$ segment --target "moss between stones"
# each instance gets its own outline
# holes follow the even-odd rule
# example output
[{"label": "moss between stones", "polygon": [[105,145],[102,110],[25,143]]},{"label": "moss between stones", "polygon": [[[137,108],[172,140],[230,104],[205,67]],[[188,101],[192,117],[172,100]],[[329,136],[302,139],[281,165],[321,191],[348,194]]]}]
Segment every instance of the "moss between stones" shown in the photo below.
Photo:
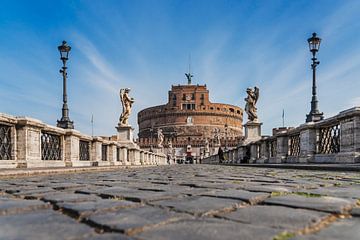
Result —
[{"label": "moss between stones", "polygon": [[337,187],[342,186],[342,183],[338,182],[337,182],[333,184],[336,188]]},{"label": "moss between stones", "polygon": [[274,240],[287,240],[291,238],[295,237],[295,234],[290,232],[289,232],[286,231],[282,232],[277,235],[272,239]]},{"label": "moss between stones", "polygon": [[318,194],[303,192],[295,192],[294,194],[310,198],[318,198],[323,196],[319,194]]},{"label": "moss between stones", "polygon": [[271,192],[271,197],[284,196],[290,193],[284,192]]}]

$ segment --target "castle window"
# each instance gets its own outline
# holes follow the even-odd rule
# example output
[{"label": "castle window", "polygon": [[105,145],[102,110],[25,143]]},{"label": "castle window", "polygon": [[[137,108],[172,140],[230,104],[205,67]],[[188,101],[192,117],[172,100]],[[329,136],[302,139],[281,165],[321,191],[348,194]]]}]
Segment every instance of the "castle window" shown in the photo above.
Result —
[{"label": "castle window", "polygon": [[182,100],[186,100],[186,94],[183,94]]},{"label": "castle window", "polygon": [[172,99],[173,103],[172,105],[175,107],[176,105],[176,101],[177,99],[175,94],[174,94]]},{"label": "castle window", "polygon": [[229,108],[230,112],[233,113],[235,112],[233,108]]},{"label": "castle window", "polygon": [[241,111],[237,110],[237,114],[240,114],[240,112]]},{"label": "castle window", "polygon": [[182,107],[183,110],[195,110],[195,104],[183,104]]},{"label": "castle window", "polygon": [[195,100],[195,95],[196,94],[192,93],[192,100]]}]

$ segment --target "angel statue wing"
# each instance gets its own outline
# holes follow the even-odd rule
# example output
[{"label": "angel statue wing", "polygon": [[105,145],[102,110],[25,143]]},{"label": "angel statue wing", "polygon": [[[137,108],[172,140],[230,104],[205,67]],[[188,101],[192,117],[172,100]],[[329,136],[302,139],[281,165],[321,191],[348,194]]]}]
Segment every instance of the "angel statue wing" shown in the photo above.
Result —
[{"label": "angel statue wing", "polygon": [[259,88],[255,86],[254,89],[254,93],[255,97],[254,101],[255,100],[254,104],[256,104],[258,100],[259,96]]}]

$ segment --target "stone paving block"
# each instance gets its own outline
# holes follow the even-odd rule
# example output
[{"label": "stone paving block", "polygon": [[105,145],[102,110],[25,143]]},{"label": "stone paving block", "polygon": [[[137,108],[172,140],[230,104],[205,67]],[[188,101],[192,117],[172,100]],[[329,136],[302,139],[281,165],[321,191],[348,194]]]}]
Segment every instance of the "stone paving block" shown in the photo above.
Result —
[{"label": "stone paving block", "polygon": [[58,192],[60,193],[55,193],[47,194],[42,197],[42,200],[56,203],[59,202],[77,202],[93,200],[93,201],[102,199],[100,197],[93,195],[82,194],[70,193]]},{"label": "stone paving block", "polygon": [[228,209],[232,209],[238,206],[245,204],[245,202],[239,200],[219,198],[202,196],[200,197],[196,197],[180,198],[169,200],[158,201],[152,202],[152,204],[159,205],[165,207],[169,207],[174,209],[178,211],[185,212],[198,215],[201,215]]},{"label": "stone paving block", "polygon": [[155,186],[151,186],[143,187],[139,188],[139,190],[148,191],[157,191],[161,192],[162,191],[173,196],[184,195],[199,195],[207,193],[212,193],[216,190],[215,189],[207,188],[189,187],[189,186],[178,185],[170,184],[172,185]]},{"label": "stone paving block", "polygon": [[[32,219],[24,215],[44,211],[51,211],[73,222],[74,227],[79,226],[91,227],[91,231],[83,235],[73,235],[74,239],[128,239],[125,235],[118,233],[110,233],[98,234],[93,231],[95,225],[106,230],[112,229],[105,222],[111,223],[115,230],[139,235],[129,237],[136,239],[215,239],[225,239],[230,235],[234,239],[246,239],[246,233],[253,234],[252,240],[262,239],[263,228],[282,232],[286,229],[296,229],[317,220],[330,212],[340,212],[347,207],[348,200],[353,204],[358,195],[359,174],[347,172],[317,172],[298,170],[266,169],[203,165],[175,165],[160,167],[129,169],[101,172],[93,172],[58,175],[48,175],[2,179],[0,189],[5,189],[12,194],[1,192],[0,198],[18,197],[17,201],[24,201],[24,210],[6,213],[5,217],[17,215],[25,216],[23,223],[26,228],[20,228],[30,236],[35,231],[39,231],[40,227],[31,228],[26,226],[32,223]],[[306,192],[321,193],[328,192],[331,196],[343,198],[354,198],[336,201],[324,201],[328,198],[305,197],[294,193],[287,196],[273,196],[267,199],[268,203],[258,202],[265,205],[249,205],[243,201],[251,201],[256,194],[268,196],[272,192]],[[61,209],[57,211],[46,209],[38,210],[31,200],[26,199],[42,197],[52,199]],[[179,215],[191,219],[197,216],[216,214],[222,214],[221,219],[214,217],[196,219],[196,221],[179,221]],[[93,225],[87,225],[73,220],[70,216],[77,218],[80,213],[83,220],[92,223],[87,218],[99,216],[100,223],[93,221]],[[20,209],[17,203],[5,203],[0,201],[0,209]],[[350,220],[360,219],[358,207],[349,212],[354,217]],[[51,205],[38,201],[40,208]],[[60,239],[66,239],[68,235],[59,233]],[[277,234],[263,235],[270,239]],[[197,226],[205,235],[196,232]],[[146,233],[154,235],[145,237],[141,235]],[[159,207],[149,207],[163,202]],[[158,209],[155,211],[134,209]],[[322,236],[315,239],[328,239]],[[174,235],[165,235],[171,231]],[[228,221],[223,217],[233,218]],[[21,234],[17,239],[24,239]],[[231,233],[227,236],[225,229]],[[192,214],[178,213],[182,211]],[[236,210],[233,206],[240,206]],[[221,211],[225,209],[233,212]],[[237,233],[244,233],[244,237]],[[245,197],[244,192],[250,195]],[[161,229],[168,226],[172,228]],[[206,226],[205,230],[200,226]],[[160,232],[166,234],[160,236]],[[48,239],[44,237],[37,239]]]},{"label": "stone paving block", "polygon": [[138,203],[123,200],[101,199],[100,199],[95,201],[73,202],[58,203],[57,206],[64,210],[74,214],[78,216],[84,215],[88,215],[96,211],[105,211],[116,210],[122,208],[124,208],[140,206],[140,204]]},{"label": "stone paving block", "polygon": [[276,197],[272,197],[264,201],[265,204],[280,205],[298,208],[310,209],[315,210],[323,211],[333,213],[345,213],[353,207],[356,203],[356,201],[330,197],[307,197],[295,195],[289,195]]},{"label": "stone paving block", "polygon": [[56,190],[49,188],[37,188],[35,189],[31,189],[23,190],[13,193],[13,195],[18,197],[27,198],[39,199],[45,195],[48,194],[56,193]]},{"label": "stone paving block", "polygon": [[234,189],[230,189],[228,190],[218,190],[211,194],[201,194],[204,196],[209,196],[223,198],[236,199],[248,202],[252,204],[255,204],[262,201],[270,196],[270,194],[268,193],[256,192],[252,192],[241,190]]},{"label": "stone paving block", "polygon": [[307,190],[303,192],[305,192],[317,194],[330,196],[344,198],[353,198],[360,199],[360,185],[354,185],[356,186],[350,185],[349,186],[339,187],[326,187],[315,189]]},{"label": "stone paving block", "polygon": [[54,189],[57,190],[74,189],[81,188],[86,186],[85,184],[81,184],[73,183],[70,181],[68,182],[53,184],[49,185]]},{"label": "stone paving block", "polygon": [[229,183],[223,182],[225,183],[198,183],[197,186],[204,188],[222,189],[237,189],[243,187],[241,186],[245,186],[246,183]]},{"label": "stone paving block", "polygon": [[81,189],[77,189],[73,192],[75,193],[86,194],[97,194],[103,189],[105,188],[100,186],[94,186],[96,185],[92,184],[90,185],[89,185]]},{"label": "stone paving block", "polygon": [[139,239],[150,240],[197,240],[201,239],[212,240],[233,240],[237,239],[246,240],[272,240],[274,236],[278,233],[278,230],[259,226],[237,223],[224,220],[207,218],[209,219],[192,219],[166,224],[140,233],[133,236]]},{"label": "stone paving block", "polygon": [[93,214],[86,218],[88,221],[100,226],[118,230],[119,231],[130,232],[137,228],[141,228],[168,222],[176,220],[183,218],[189,217],[189,215],[177,213],[172,212],[165,209],[158,208],[145,206],[145,207],[122,209],[115,211],[104,213],[97,213]]},{"label": "stone paving block", "polygon": [[41,239],[54,240],[73,239],[80,238],[87,234],[94,232],[92,228],[84,224],[79,223],[70,218],[52,210],[38,210],[40,211],[4,216],[0,216],[0,239],[13,240],[25,239],[30,240],[37,240]]},{"label": "stone paving block", "polygon": [[50,191],[54,192],[56,191],[52,188],[50,187],[46,187],[28,186],[20,186],[22,187],[15,186],[17,187],[13,186],[15,187],[7,188],[6,191],[7,193],[14,194],[24,194],[28,193],[45,192],[50,192]]},{"label": "stone paving block", "polygon": [[329,226],[323,229],[316,233],[307,235],[297,236],[293,238],[290,239],[293,240],[359,240],[360,238],[360,219],[358,218],[355,218],[351,219],[342,219],[338,221],[333,223]]},{"label": "stone paving block", "polygon": [[277,179],[271,178],[258,177],[254,179],[250,179],[249,181],[251,182],[258,183],[264,183],[277,184],[282,183],[284,182]]},{"label": "stone paving block", "polygon": [[290,188],[276,186],[270,185],[257,185],[253,184],[251,185],[247,185],[241,188],[248,191],[261,192],[266,192],[270,193],[275,192],[291,192],[294,190]]},{"label": "stone paving block", "polygon": [[75,240],[135,240],[135,239],[120,233],[104,233],[102,234],[96,234],[77,239]]},{"label": "stone paving block", "polygon": [[0,215],[13,214],[28,211],[43,209],[51,208],[52,207],[50,204],[42,202],[43,201],[33,200],[24,200],[9,198],[4,197],[0,197]]},{"label": "stone paving block", "polygon": [[265,206],[259,205],[255,206],[240,208],[236,210],[236,211],[224,214],[220,214],[219,216],[232,220],[259,226],[264,226],[283,229],[292,230],[301,229],[312,224],[319,223],[321,219],[328,215],[328,213],[302,209],[297,209],[279,206]]},{"label": "stone paving block", "polygon": [[110,197],[124,199],[132,201],[141,202],[157,200],[165,199],[169,199],[177,196],[181,194],[179,193],[174,193],[162,191],[145,191],[134,189],[121,190],[109,188],[107,189],[97,191],[98,194],[104,197]]}]

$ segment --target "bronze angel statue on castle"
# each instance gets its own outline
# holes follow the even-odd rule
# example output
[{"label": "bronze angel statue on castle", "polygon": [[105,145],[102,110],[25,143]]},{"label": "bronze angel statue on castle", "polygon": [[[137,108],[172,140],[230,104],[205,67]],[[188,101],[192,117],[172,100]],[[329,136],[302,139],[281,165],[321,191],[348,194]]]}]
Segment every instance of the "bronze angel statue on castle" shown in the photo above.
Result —
[{"label": "bronze angel statue on castle", "polygon": [[129,97],[130,88],[126,88],[124,89],[120,89],[120,99],[122,104],[123,110],[119,120],[119,125],[122,126],[128,126],[128,119],[131,113],[132,104],[134,103],[134,99]]},{"label": "bronze angel statue on castle", "polygon": [[248,120],[252,122],[257,122],[258,120],[256,104],[258,100],[259,96],[259,88],[255,86],[254,89],[248,87],[246,91],[248,95],[245,99],[246,103],[245,108],[245,110],[248,116]]}]

